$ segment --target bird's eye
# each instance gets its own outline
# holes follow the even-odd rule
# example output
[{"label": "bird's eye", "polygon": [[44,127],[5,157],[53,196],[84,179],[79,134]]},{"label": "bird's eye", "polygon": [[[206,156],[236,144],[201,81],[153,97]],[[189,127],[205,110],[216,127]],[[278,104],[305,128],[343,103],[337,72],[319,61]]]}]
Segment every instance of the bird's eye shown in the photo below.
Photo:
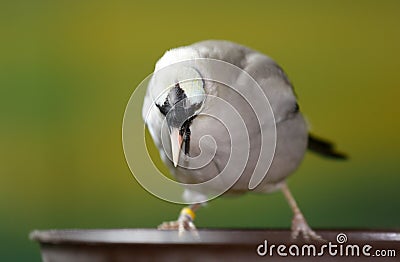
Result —
[{"label": "bird's eye", "polygon": [[158,108],[163,115],[166,116],[169,111],[171,108],[171,106],[169,102],[168,98],[168,96],[162,105],[160,105],[156,103],[155,103]]},{"label": "bird's eye", "polygon": [[184,67],[179,72],[179,76],[174,83],[175,84],[170,85],[161,92],[159,94],[155,100],[155,104],[159,109],[162,114],[166,116],[171,109],[176,109],[180,108],[188,114],[188,116],[194,115],[200,111],[203,105],[203,103],[206,97],[206,93],[204,87],[204,81],[201,75],[198,70],[192,67]]}]

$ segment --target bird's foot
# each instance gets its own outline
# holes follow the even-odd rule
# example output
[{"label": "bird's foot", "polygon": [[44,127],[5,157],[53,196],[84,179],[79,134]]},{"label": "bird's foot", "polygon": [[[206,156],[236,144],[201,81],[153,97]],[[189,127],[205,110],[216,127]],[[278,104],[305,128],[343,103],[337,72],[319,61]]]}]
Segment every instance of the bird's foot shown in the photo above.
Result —
[{"label": "bird's foot", "polygon": [[158,229],[161,230],[177,230],[179,234],[180,235],[184,234],[185,231],[192,231],[193,233],[197,233],[197,230],[193,222],[191,221],[184,220],[178,219],[179,220],[175,221],[164,222],[158,226]]},{"label": "bird's foot", "polygon": [[159,230],[178,230],[178,232],[180,236],[184,234],[184,232],[189,231],[193,233],[194,235],[198,235],[197,229],[193,222],[195,215],[193,211],[189,208],[183,208],[181,212],[179,217],[178,220],[174,221],[164,222],[160,225],[158,227]]},{"label": "bird's foot", "polygon": [[292,223],[291,232],[292,230],[291,236],[293,240],[297,240],[300,233],[302,234],[305,241],[312,241],[325,242],[325,240],[311,229],[304,217],[301,213],[297,213],[299,214],[295,214],[293,218]]}]

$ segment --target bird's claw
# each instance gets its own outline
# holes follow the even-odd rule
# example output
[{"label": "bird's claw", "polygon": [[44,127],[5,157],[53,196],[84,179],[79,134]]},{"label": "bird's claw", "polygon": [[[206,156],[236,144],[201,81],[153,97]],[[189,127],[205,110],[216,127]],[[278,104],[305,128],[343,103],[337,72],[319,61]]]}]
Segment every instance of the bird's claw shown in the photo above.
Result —
[{"label": "bird's claw", "polygon": [[179,235],[182,236],[184,233],[185,232],[189,231],[193,233],[194,235],[198,235],[197,229],[193,222],[188,218],[185,216],[186,217],[181,217],[176,221],[163,222],[162,224],[158,226],[158,229],[161,230],[177,230]]},{"label": "bird's claw", "polygon": [[291,234],[292,240],[297,240],[300,234],[301,233],[303,237],[306,242],[312,241],[325,242],[325,240],[311,229],[305,219],[303,215],[301,213],[299,214],[295,214],[294,218],[293,216],[291,231],[293,232]]}]

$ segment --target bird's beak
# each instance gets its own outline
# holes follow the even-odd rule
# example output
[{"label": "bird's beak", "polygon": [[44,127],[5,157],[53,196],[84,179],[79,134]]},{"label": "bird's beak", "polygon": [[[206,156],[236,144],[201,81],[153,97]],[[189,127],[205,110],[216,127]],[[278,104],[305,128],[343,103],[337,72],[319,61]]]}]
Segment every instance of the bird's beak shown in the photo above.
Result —
[{"label": "bird's beak", "polygon": [[177,166],[183,140],[182,136],[179,133],[179,129],[177,128],[171,128],[170,136],[171,140],[172,153],[173,163],[175,167]]}]

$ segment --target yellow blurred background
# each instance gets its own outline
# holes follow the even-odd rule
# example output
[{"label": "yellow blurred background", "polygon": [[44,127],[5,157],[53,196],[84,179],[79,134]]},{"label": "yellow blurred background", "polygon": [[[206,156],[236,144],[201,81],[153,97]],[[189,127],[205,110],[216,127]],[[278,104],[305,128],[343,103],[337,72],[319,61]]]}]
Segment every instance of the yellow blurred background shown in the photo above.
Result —
[{"label": "yellow blurred background", "polygon": [[[246,45],[269,55],[282,66],[295,86],[301,109],[306,114],[314,133],[335,141],[340,149],[349,153],[352,158],[346,162],[329,161],[308,153],[302,166],[289,182],[294,194],[310,224],[316,228],[400,228],[400,163],[399,84],[400,54],[400,1],[174,1],[159,2],[149,1],[2,1],[0,7],[0,261],[40,261],[39,247],[28,240],[28,233],[34,229],[67,228],[89,228],[154,227],[164,220],[171,220],[177,216],[180,206],[165,202],[150,195],[136,183],[125,162],[121,139],[123,113],[128,100],[137,85],[153,70],[155,62],[167,49],[206,39],[226,39]],[[198,227],[238,227],[289,228],[292,215],[282,195],[278,193],[270,195],[254,195],[216,200],[198,213],[197,223]]]}]

